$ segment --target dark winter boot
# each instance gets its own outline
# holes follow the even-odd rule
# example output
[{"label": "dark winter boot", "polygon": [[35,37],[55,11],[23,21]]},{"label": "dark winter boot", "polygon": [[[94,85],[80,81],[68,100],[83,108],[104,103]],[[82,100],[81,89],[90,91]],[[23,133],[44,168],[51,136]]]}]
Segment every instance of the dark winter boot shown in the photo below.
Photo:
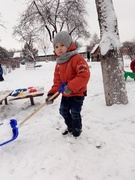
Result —
[{"label": "dark winter boot", "polygon": [[72,133],[73,130],[72,127],[68,127],[62,134],[63,135],[65,135],[69,133]]},{"label": "dark winter boot", "polygon": [[76,137],[80,136],[80,135],[82,131],[81,129],[75,128],[74,128],[72,132],[73,136]]}]

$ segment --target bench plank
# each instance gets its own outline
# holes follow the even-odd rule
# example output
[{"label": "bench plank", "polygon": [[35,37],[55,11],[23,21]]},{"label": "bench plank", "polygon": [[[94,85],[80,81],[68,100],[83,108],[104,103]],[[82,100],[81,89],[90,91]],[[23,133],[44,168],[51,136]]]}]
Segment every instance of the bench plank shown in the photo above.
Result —
[{"label": "bench plank", "polygon": [[7,97],[11,95],[13,91],[14,90],[4,90],[0,91],[0,103],[1,105],[4,100],[5,102],[6,106],[8,104],[7,99]]}]

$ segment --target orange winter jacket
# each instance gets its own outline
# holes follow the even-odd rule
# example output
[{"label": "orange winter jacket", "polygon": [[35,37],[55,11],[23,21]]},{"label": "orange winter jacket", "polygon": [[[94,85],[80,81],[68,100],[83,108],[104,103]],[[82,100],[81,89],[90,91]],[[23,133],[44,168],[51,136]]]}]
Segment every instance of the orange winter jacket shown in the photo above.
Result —
[{"label": "orange winter jacket", "polygon": [[89,67],[87,63],[83,58],[81,55],[77,54],[73,56],[72,56],[70,60],[62,64],[56,64],[54,74],[53,85],[48,94],[53,94],[58,91],[62,82],[66,82],[68,86],[72,91],[72,93],[67,95],[68,94],[61,93],[64,94],[62,95],[67,97],[74,96],[83,96],[86,94],[87,88],[87,84],[89,80],[90,76],[90,72]]}]

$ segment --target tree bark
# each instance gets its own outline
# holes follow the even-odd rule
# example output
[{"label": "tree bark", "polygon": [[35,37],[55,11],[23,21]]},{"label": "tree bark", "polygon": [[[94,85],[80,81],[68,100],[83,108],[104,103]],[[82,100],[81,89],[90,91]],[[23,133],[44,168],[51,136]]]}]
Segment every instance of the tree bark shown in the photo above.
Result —
[{"label": "tree bark", "polygon": [[[119,43],[119,37],[117,19],[114,10],[112,0],[95,0],[98,15],[98,19],[100,28],[100,35],[101,39],[100,44],[100,51],[102,47],[101,42],[105,42],[104,47],[106,46],[107,50],[108,51],[104,54],[101,52],[100,58],[102,71],[104,88],[106,104],[108,106],[110,106],[114,104],[127,104],[128,100],[126,88],[124,77],[124,68],[123,57],[119,58],[119,50],[115,45],[114,41],[117,40]],[[105,43],[109,43],[106,45]],[[107,39],[104,38],[108,37],[107,38]]]},{"label": "tree bark", "polygon": [[124,77],[124,72],[123,67],[124,67],[123,63],[122,58],[118,58],[118,55],[116,51],[112,50],[110,50],[106,55],[101,57],[101,65],[102,71],[103,81],[105,96],[106,105],[109,106],[113,105],[114,104],[127,104],[128,102],[128,100],[127,95],[125,82]]}]

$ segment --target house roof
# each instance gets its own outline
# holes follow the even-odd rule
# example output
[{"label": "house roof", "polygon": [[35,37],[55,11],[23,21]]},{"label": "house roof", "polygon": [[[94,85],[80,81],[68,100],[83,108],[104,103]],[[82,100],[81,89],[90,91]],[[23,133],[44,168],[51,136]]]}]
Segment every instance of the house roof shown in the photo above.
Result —
[{"label": "house roof", "polygon": [[13,58],[17,58],[21,57],[21,52],[14,52]]},{"label": "house roof", "polygon": [[93,48],[91,52],[92,53],[94,53],[95,52],[99,45],[100,44],[96,44]]},{"label": "house roof", "polygon": [[82,53],[87,52],[87,47],[85,46],[83,47],[81,47],[77,48],[78,53]]},{"label": "house roof", "polygon": [[[52,47],[48,48],[47,48],[45,52],[43,49],[38,49],[38,55],[36,56],[43,56],[54,55],[54,50]],[[86,47],[81,47],[77,48],[78,53],[83,53],[87,51],[87,47],[85,46]],[[21,57],[21,52],[15,52],[13,56],[13,58]]]},{"label": "house roof", "polygon": [[54,53],[53,48],[49,48],[44,51],[43,49],[38,49],[38,56],[52,55],[54,55]]},{"label": "house roof", "polygon": [[[50,55],[54,55],[54,49],[50,47],[51,48],[48,48],[44,53],[44,50],[40,49],[38,49],[38,56],[43,56],[47,55],[45,56]],[[87,51],[87,47],[80,47],[77,49],[78,53],[83,53]]]}]

